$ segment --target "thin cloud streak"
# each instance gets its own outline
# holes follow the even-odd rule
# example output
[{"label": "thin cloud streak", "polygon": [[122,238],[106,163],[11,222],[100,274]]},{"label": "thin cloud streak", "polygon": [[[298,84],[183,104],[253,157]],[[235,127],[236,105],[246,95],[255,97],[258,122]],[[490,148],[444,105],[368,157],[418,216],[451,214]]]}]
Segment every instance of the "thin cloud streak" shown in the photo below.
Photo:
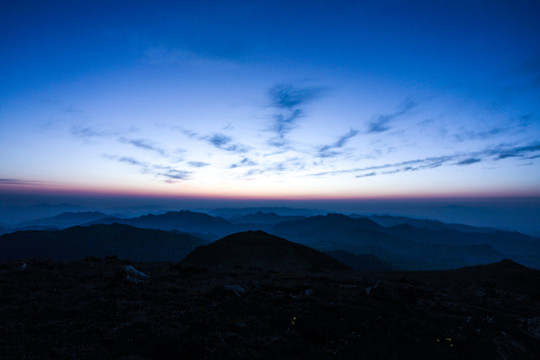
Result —
[{"label": "thin cloud streak", "polygon": [[0,185],[21,185],[28,186],[41,185],[45,183],[46,182],[35,180],[29,180],[10,178],[0,178]]},{"label": "thin cloud streak", "polygon": [[189,165],[196,168],[202,168],[210,165],[209,163],[198,161],[189,161],[188,164]]},{"label": "thin cloud streak", "polygon": [[334,157],[342,154],[342,152],[334,151],[334,149],[340,149],[344,147],[347,143],[347,142],[358,134],[358,131],[354,129],[350,129],[349,133],[342,135],[335,143],[328,145],[321,146],[318,152],[318,157]]},{"label": "thin cloud streak", "polygon": [[[189,179],[192,172],[175,168],[176,167],[161,165],[150,164],[147,162],[140,161],[132,157],[118,156],[105,154],[104,157],[108,159],[131,165],[139,169],[139,173],[152,175],[169,180],[185,180]],[[171,183],[170,181],[165,182]]]},{"label": "thin cloud streak", "polygon": [[145,150],[148,150],[157,153],[162,156],[166,156],[166,154],[165,150],[158,145],[151,141],[146,139],[131,139],[123,137],[120,137],[118,140],[119,142],[127,144],[130,144],[138,148]]},{"label": "thin cloud streak", "polygon": [[390,125],[394,120],[407,114],[413,109],[418,106],[418,103],[411,99],[407,99],[401,104],[394,113],[382,115],[379,115],[376,120],[369,123],[367,133],[380,133],[385,132],[391,129]]},{"label": "thin cloud streak", "polygon": [[507,147],[503,147],[475,152],[465,153],[458,153],[450,155],[411,160],[395,163],[391,163],[360,168],[347,169],[321,172],[307,175],[316,177],[323,176],[333,176],[343,174],[353,174],[357,173],[356,177],[365,177],[364,172],[372,172],[375,170],[386,170],[377,174],[392,174],[402,172],[423,170],[436,168],[445,165],[455,165],[459,166],[470,165],[490,160],[493,161],[500,161],[509,158],[521,158],[527,160],[536,157],[535,153],[540,151],[540,144],[535,143],[527,146]]}]

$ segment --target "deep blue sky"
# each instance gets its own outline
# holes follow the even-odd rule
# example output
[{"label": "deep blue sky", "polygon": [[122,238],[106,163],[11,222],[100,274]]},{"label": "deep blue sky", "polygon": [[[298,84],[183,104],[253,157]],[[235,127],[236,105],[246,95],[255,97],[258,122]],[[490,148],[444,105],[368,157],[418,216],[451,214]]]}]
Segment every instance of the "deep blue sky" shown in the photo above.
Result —
[{"label": "deep blue sky", "polygon": [[0,13],[0,191],[46,192],[51,191],[94,191],[121,194],[269,198],[331,198],[540,195],[540,3],[533,1],[188,1],[184,2],[2,1]]}]

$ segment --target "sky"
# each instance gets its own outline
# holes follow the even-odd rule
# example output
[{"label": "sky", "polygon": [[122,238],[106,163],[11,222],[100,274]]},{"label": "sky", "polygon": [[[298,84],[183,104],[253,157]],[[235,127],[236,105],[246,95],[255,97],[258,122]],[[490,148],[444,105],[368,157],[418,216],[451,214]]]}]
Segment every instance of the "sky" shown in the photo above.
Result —
[{"label": "sky", "polygon": [[91,193],[142,196],[273,199],[364,199],[414,197],[540,197],[540,5],[539,1],[291,1],[60,1],[11,1],[0,2],[0,193]]}]

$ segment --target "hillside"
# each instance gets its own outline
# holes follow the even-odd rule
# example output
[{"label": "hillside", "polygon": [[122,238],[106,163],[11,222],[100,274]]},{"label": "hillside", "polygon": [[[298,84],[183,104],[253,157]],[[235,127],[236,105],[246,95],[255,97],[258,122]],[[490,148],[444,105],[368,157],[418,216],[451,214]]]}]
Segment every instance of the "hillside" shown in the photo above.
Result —
[{"label": "hillside", "polygon": [[187,234],[136,228],[132,226],[117,224],[109,225],[95,225],[84,227],[79,226],[57,231],[21,231],[0,236],[0,260],[10,260],[36,257],[60,260],[76,260],[91,256],[102,257],[114,255],[136,261],[179,261],[195,248],[207,242]]},{"label": "hillside", "polygon": [[216,265],[252,267],[277,270],[284,269],[302,271],[300,270],[318,269],[346,270],[348,267],[329,256],[311,248],[259,231],[248,231],[230,235],[211,244],[197,248],[183,260],[182,264],[201,266],[218,266]]},{"label": "hillside", "polygon": [[[91,259],[93,261],[61,262],[48,260],[0,261],[0,358],[7,360],[24,359],[207,359],[308,359],[313,360],[366,358],[371,359],[513,359],[536,360],[540,351],[540,273],[508,261],[484,266],[448,271],[423,272],[359,273],[344,271],[310,273],[286,270],[257,269],[250,267],[206,267],[168,263],[135,263],[127,261]],[[141,282],[135,282],[128,277],[131,266],[147,275]]]}]

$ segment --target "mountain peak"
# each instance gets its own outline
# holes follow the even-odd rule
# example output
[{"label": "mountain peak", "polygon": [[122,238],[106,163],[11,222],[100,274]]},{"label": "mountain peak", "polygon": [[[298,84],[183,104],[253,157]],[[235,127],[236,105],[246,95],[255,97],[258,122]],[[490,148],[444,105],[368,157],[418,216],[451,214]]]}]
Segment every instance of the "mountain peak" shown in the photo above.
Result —
[{"label": "mountain peak", "polygon": [[347,270],[347,266],[329,256],[311,248],[269,234],[263,231],[246,231],[227,236],[211,244],[197,248],[184,259],[183,263],[192,265],[213,266],[221,265],[232,266],[238,265],[258,267],[268,269],[282,269],[303,271],[313,268],[339,270]]}]

